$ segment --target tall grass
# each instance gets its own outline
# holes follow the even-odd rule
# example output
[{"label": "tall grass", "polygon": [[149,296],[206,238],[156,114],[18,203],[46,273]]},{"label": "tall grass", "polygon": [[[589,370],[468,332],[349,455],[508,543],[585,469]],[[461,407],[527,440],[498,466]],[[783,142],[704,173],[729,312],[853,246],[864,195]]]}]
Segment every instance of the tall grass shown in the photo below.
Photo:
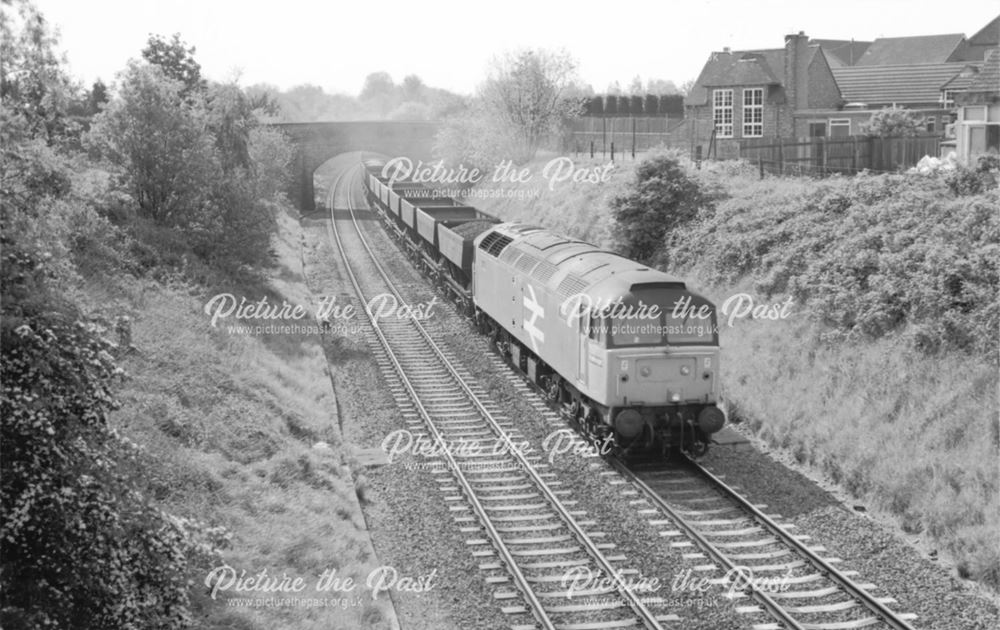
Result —
[{"label": "tall grass", "polygon": [[[307,585],[301,597],[327,596],[311,591],[319,575],[328,568],[361,584],[374,565],[342,442],[324,355],[317,338],[288,336],[256,337],[231,334],[223,328],[212,328],[202,309],[207,296],[184,285],[169,287],[151,283],[142,288],[134,308],[133,342],[137,349],[124,363],[130,377],[120,395],[123,405],[113,418],[118,429],[145,448],[142,464],[150,495],[169,512],[228,530],[231,546],[223,552],[222,562],[252,575],[264,569],[270,574],[301,576]],[[192,602],[197,628],[360,628],[369,620],[385,616],[375,603],[337,607],[233,608],[223,598],[248,594],[225,593],[213,601],[202,583],[211,567],[200,567],[193,579]],[[265,286],[293,304],[308,304],[310,298],[302,280],[296,222],[286,215],[279,220],[282,232],[274,244],[276,268]],[[257,297],[262,285],[253,279],[245,286],[226,286],[235,295]],[[328,448],[315,448],[316,442],[326,442]]]}]

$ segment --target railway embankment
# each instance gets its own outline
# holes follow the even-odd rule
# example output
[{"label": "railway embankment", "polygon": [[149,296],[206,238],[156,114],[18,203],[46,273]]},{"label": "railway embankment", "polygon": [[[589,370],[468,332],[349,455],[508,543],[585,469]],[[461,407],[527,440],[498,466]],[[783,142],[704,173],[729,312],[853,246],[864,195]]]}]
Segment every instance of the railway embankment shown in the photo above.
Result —
[{"label": "railway embankment", "polygon": [[[378,567],[355,489],[355,467],[339,427],[337,405],[314,316],[317,301],[306,287],[300,245],[303,229],[289,211],[278,217],[278,232],[272,242],[275,265],[252,281],[228,283],[206,298],[202,288],[153,284],[138,287],[130,305],[133,351],[121,362],[129,376],[118,394],[123,406],[111,419],[118,430],[143,448],[142,475],[159,508],[222,529],[225,539],[212,566],[197,567],[190,577],[194,627],[287,628],[391,627],[392,609],[386,597],[375,601],[362,592],[367,577]],[[269,306],[302,306],[304,317],[261,308],[238,315],[242,298],[256,305],[265,297]],[[214,591],[203,584],[211,573],[218,579]],[[289,590],[297,578],[305,588]]]},{"label": "railway embankment", "polygon": [[[741,429],[776,458],[833,488],[848,508],[891,525],[897,537],[950,569],[951,575],[994,588],[1000,585],[1000,560],[995,536],[1000,524],[998,491],[997,304],[998,193],[969,173],[860,175],[854,178],[759,178],[753,170],[735,163],[705,164],[703,169],[686,168],[712,199],[694,218],[666,235],[653,263],[687,279],[719,305],[725,394],[731,417],[743,421]],[[533,176],[517,183],[484,180],[470,195],[470,203],[501,218],[542,224],[603,246],[615,247],[610,201],[634,186],[634,162],[613,169],[605,180],[553,183],[543,175],[553,157],[545,155],[526,167]],[[579,158],[577,166],[598,168],[598,160]]]}]

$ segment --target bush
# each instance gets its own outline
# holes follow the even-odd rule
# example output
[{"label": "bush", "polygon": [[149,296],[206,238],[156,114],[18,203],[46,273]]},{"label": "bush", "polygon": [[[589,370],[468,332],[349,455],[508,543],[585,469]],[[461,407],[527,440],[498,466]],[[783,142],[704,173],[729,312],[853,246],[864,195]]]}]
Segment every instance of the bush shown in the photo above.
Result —
[{"label": "bush", "polygon": [[867,135],[879,137],[910,137],[918,135],[924,128],[924,118],[912,110],[896,107],[887,107],[877,112],[873,113],[869,120],[862,124],[862,132]]},{"label": "bush", "polygon": [[996,352],[1000,310],[996,297],[1000,287],[995,260],[1000,251],[1000,222],[995,211],[1000,198],[997,190],[955,198],[941,177],[898,174],[830,179],[818,184],[808,180],[744,180],[741,186],[730,186],[732,196],[670,239],[674,265],[699,269],[723,282],[733,282],[746,275],[755,276],[757,289],[769,296],[785,292],[840,334],[874,338],[904,330],[917,347],[930,352],[950,347],[990,354]]},{"label": "bush", "polygon": [[947,175],[946,182],[952,193],[958,196],[976,195],[997,187],[998,183],[998,171],[1000,171],[1000,156],[993,154],[979,156],[975,167],[971,167],[961,164],[953,171]]},{"label": "bush", "polygon": [[617,248],[624,256],[649,264],[662,250],[666,234],[692,220],[707,200],[697,180],[690,178],[675,154],[663,153],[647,159],[637,167],[635,184],[622,194],[616,196],[609,202],[615,222],[613,230],[617,243]]},{"label": "bush", "polygon": [[5,517],[0,530],[2,553],[2,625],[7,628],[39,628],[120,627],[177,628],[188,623],[187,573],[190,559],[206,548],[189,522],[169,517],[149,505],[135,487],[130,464],[137,454],[136,447],[107,428],[107,415],[115,406],[109,387],[118,371],[110,354],[111,347],[79,322],[72,310],[61,306],[47,291],[45,262],[7,242],[2,272],[3,321],[0,329],[2,385],[0,408],[3,450],[0,501]]}]

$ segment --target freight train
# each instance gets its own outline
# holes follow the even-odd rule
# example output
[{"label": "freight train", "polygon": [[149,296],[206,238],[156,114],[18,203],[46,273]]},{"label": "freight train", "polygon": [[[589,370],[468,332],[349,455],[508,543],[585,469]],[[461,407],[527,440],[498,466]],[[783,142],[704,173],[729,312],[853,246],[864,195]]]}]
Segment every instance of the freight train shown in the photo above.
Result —
[{"label": "freight train", "polygon": [[719,339],[714,304],[688,289],[684,281],[585,242],[560,235],[534,225],[506,222],[451,198],[439,197],[435,188],[411,181],[392,181],[384,175],[382,160],[363,160],[363,186],[367,200],[412,262],[471,318],[481,333],[488,335],[499,351],[598,446],[628,453],[676,449],[699,455],[707,450],[711,437],[725,425],[725,415],[719,408]]}]

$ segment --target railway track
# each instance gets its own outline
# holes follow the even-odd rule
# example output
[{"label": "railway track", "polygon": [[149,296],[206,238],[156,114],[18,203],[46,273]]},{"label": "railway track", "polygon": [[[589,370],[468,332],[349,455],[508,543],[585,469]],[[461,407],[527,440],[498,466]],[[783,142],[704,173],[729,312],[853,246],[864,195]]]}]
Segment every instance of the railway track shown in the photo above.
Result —
[{"label": "railway track", "polygon": [[[356,187],[347,186],[346,210],[336,210],[335,197],[346,173],[331,188],[329,199],[331,212],[330,239],[343,258],[345,270],[370,325],[367,339],[410,432],[418,439],[429,440],[441,464],[431,471],[475,557],[479,558],[486,582],[494,585],[494,596],[516,630],[540,627],[552,630],[597,630],[634,627],[661,628],[661,622],[678,621],[675,615],[656,615],[646,606],[663,600],[643,596],[635,585],[637,572],[623,567],[624,556],[614,553],[614,544],[600,541],[605,537],[575,504],[539,456],[524,453],[517,443],[524,439],[500,409],[415,318],[377,318],[365,305],[375,295],[390,294],[401,304],[406,303],[366,241],[350,194]],[[567,581],[567,574],[590,577],[575,589]]]},{"label": "railway track", "polygon": [[735,489],[690,458],[678,464],[651,463],[627,465],[618,459],[610,459],[611,466],[635,488],[650,507],[641,511],[657,529],[690,559],[704,558],[725,571],[726,577],[710,580],[714,584],[726,589],[738,599],[750,599],[753,603],[738,606],[736,611],[750,615],[768,614],[774,621],[752,623],[753,630],[851,630],[859,628],[888,628],[894,630],[914,630],[908,623],[916,615],[893,612],[888,606],[894,599],[872,595],[875,585],[854,583],[855,572],[838,570],[833,566],[841,560],[822,557],[825,549],[807,545],[808,536],[791,534],[792,524],[782,524],[779,516],[770,516],[746,499]]}]

